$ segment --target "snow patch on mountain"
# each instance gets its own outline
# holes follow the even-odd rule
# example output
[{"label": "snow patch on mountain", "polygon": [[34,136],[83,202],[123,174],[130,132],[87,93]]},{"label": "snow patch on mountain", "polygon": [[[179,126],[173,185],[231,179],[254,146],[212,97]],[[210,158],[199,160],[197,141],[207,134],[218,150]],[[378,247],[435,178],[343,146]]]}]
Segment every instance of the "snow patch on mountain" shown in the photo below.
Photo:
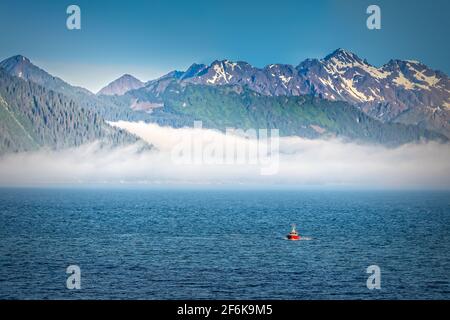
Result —
[{"label": "snow patch on mountain", "polygon": [[403,73],[400,72],[397,77],[392,80],[392,82],[399,86],[403,86],[406,90],[413,90],[415,86],[415,84],[406,78]]},{"label": "snow patch on mountain", "polygon": [[211,84],[215,84],[219,82],[221,78],[226,84],[227,82],[228,84],[232,77],[232,75],[226,72],[224,66],[222,62],[221,62],[213,65],[214,74],[211,79],[207,79],[206,82]]}]

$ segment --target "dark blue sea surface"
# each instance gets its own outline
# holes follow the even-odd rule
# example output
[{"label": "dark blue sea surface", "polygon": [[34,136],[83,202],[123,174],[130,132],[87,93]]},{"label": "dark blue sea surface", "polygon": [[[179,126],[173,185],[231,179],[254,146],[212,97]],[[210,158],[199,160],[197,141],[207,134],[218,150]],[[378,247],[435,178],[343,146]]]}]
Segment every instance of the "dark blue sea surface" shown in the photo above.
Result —
[{"label": "dark blue sea surface", "polygon": [[[391,191],[268,191],[101,189],[0,189],[0,299],[450,299],[450,192]],[[81,290],[67,290],[66,285],[66,267],[73,264],[81,267]],[[367,278],[366,267],[377,264],[381,269],[381,290],[369,290],[366,285]],[[308,241],[287,241],[283,238],[290,230],[290,223],[296,223],[301,234],[312,239]]]}]

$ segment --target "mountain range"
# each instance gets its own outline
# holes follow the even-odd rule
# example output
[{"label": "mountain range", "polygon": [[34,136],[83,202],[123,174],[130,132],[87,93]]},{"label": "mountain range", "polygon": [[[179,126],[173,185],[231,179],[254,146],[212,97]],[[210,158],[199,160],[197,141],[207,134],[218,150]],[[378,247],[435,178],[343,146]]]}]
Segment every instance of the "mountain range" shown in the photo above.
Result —
[{"label": "mountain range", "polygon": [[121,120],[154,122],[175,127],[192,126],[194,120],[202,120],[207,127],[223,130],[227,127],[248,128],[279,128],[282,135],[295,135],[309,138],[336,137],[355,141],[395,145],[422,140],[434,140],[447,141],[450,136],[450,82],[447,75],[415,61],[392,60],[380,67],[373,66],[353,53],[339,49],[322,59],[308,59],[295,66],[283,64],[272,64],[260,69],[242,61],[216,60],[209,65],[194,64],[185,71],[173,71],[157,79],[143,82],[127,74],[112,82],[95,94],[83,88],[74,86],[36,66],[28,58],[19,55],[0,61],[0,152],[23,151],[44,146],[58,149],[98,139],[108,139],[117,143],[129,143],[137,141],[135,137],[108,125],[107,121]]},{"label": "mountain range", "polygon": [[436,71],[417,61],[392,60],[378,68],[371,65],[354,54],[343,49],[339,49],[322,59],[308,59],[295,66],[283,64],[272,64],[260,69],[241,61],[233,62],[228,60],[214,61],[210,65],[194,64],[184,72],[174,71],[158,79],[147,82],[145,86],[137,90],[129,91],[133,107],[138,106],[149,111],[161,103],[157,98],[166,88],[169,83],[177,82],[183,85],[189,84],[213,86],[235,85],[247,88],[265,96],[293,96],[310,95],[330,101],[344,101],[358,108],[368,115],[383,122],[391,122],[415,125],[438,132],[450,137],[450,79],[444,72]]}]

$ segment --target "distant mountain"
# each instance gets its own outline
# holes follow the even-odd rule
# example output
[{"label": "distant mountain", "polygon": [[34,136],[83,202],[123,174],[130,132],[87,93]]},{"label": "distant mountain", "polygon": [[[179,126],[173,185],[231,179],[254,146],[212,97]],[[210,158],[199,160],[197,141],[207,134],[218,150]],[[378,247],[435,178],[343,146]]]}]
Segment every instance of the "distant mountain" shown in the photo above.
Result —
[{"label": "distant mountain", "polygon": [[128,74],[126,74],[110,83],[99,91],[96,95],[122,95],[131,90],[138,89],[144,86],[145,84],[136,78]]},{"label": "distant mountain", "polygon": [[39,85],[49,90],[63,94],[67,97],[76,101],[77,105],[87,110],[93,110],[106,120],[115,121],[125,119],[132,121],[143,120],[148,120],[146,112],[137,112],[129,108],[130,103],[128,99],[124,99],[119,96],[96,95],[85,89],[71,85],[59,78],[52,75],[35,65],[27,58],[21,55],[17,55],[0,62],[0,68],[7,72],[8,74]]},{"label": "distant mountain", "polygon": [[[52,96],[40,93],[38,100],[45,104],[37,108],[50,112],[45,121],[66,121],[67,116],[80,110],[91,117],[97,117],[104,129],[104,120],[116,121],[121,120],[154,122],[175,127],[192,126],[194,120],[203,120],[208,127],[223,130],[225,126],[240,128],[279,128],[282,135],[295,135],[312,138],[336,136],[351,140],[395,145],[427,139],[447,141],[450,136],[449,78],[444,73],[432,70],[417,62],[394,60],[379,68],[372,66],[351,52],[339,49],[323,59],[308,59],[297,66],[273,64],[260,69],[245,62],[215,61],[209,65],[194,64],[185,71],[173,71],[157,79],[143,83],[131,76],[126,75],[114,81],[96,95],[83,88],[74,87],[34,65],[25,57],[17,56],[4,60],[0,65],[3,70],[3,78],[7,75],[31,86],[35,84]],[[16,98],[20,99],[20,91],[30,96],[23,101],[15,100],[7,80],[2,97],[4,118],[10,124],[15,121],[6,110],[12,105],[32,106],[31,94],[21,87]],[[57,110],[72,103],[76,106],[67,114],[50,113],[54,106]],[[45,139],[37,144],[59,146],[55,136],[52,143]],[[27,149],[31,140],[24,140],[11,145],[22,145]],[[13,128],[4,128],[4,132],[20,132],[21,126]],[[32,118],[25,109],[20,111],[39,123],[39,118]],[[82,134],[89,140],[92,132],[88,131]],[[69,139],[68,145],[78,144],[73,140]],[[52,98],[61,95],[60,103]],[[92,121],[88,128],[92,130]]]},{"label": "distant mountain", "polygon": [[61,79],[53,76],[48,73],[47,72],[31,63],[29,59],[21,55],[17,55],[0,62],[0,68],[4,69],[9,74],[25,80],[33,82],[42,86],[50,90],[63,93],[69,96],[76,96],[80,94],[89,95],[94,95],[86,89],[79,87],[73,86],[65,82]]},{"label": "distant mountain", "polygon": [[[209,65],[194,64],[184,72],[173,72],[161,78],[147,83],[146,87],[139,90],[151,92],[156,96],[165,89],[170,79],[180,83],[212,86],[233,85],[244,86],[258,93],[269,96],[290,96],[311,95],[332,101],[344,101],[356,106],[369,115],[384,122],[397,122],[416,125],[440,132],[450,137],[450,81],[447,75],[439,71],[435,71],[416,61],[391,60],[380,68],[374,67],[354,54],[343,49],[339,49],[322,59],[309,59],[301,63],[296,67],[284,64],[272,64],[260,69],[242,61],[234,62],[227,60],[215,61]],[[139,93],[133,92],[134,96],[139,97]],[[144,105],[145,101],[139,100]]]},{"label": "distant mountain", "polygon": [[297,67],[298,72],[308,82],[311,93],[333,100],[343,100],[358,106],[367,114],[385,122],[398,122],[408,124],[415,124],[425,128],[438,131],[450,137],[450,81],[448,76],[442,72],[433,70],[417,61],[410,61],[392,60],[379,68],[374,67],[354,54],[341,49],[336,51],[322,60],[309,60],[302,63]]},{"label": "distant mountain", "polygon": [[0,68],[0,153],[15,152],[35,150],[43,147],[56,150],[81,145],[88,142],[99,141],[105,146],[112,147],[119,145],[134,143],[138,141],[136,137],[126,132],[110,126],[93,110],[89,110],[78,106],[76,102],[62,94],[30,81],[10,75]]},{"label": "distant mountain", "polygon": [[332,101],[308,95],[298,96],[269,96],[258,93],[245,86],[233,85],[214,86],[186,84],[173,81],[157,96],[149,99],[157,99],[164,102],[164,107],[154,108],[151,114],[153,121],[174,127],[191,126],[195,120],[202,120],[205,127],[217,129],[224,131],[229,127],[245,129],[258,128],[279,128],[281,136],[298,136],[310,138],[323,138],[338,137],[345,140],[383,144],[393,146],[423,140],[432,140],[447,141],[446,136],[412,125],[407,125],[395,123],[384,123],[370,117],[357,108],[343,101]]}]

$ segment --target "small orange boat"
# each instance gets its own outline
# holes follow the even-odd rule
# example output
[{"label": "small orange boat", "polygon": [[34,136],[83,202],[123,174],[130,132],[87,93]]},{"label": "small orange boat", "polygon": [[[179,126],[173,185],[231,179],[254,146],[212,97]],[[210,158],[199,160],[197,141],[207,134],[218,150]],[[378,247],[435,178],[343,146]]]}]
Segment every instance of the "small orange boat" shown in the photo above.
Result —
[{"label": "small orange boat", "polygon": [[296,225],[294,224],[292,224],[292,228],[291,232],[287,235],[287,240],[291,240],[295,241],[296,240],[300,240],[301,237],[300,236],[296,230]]}]

